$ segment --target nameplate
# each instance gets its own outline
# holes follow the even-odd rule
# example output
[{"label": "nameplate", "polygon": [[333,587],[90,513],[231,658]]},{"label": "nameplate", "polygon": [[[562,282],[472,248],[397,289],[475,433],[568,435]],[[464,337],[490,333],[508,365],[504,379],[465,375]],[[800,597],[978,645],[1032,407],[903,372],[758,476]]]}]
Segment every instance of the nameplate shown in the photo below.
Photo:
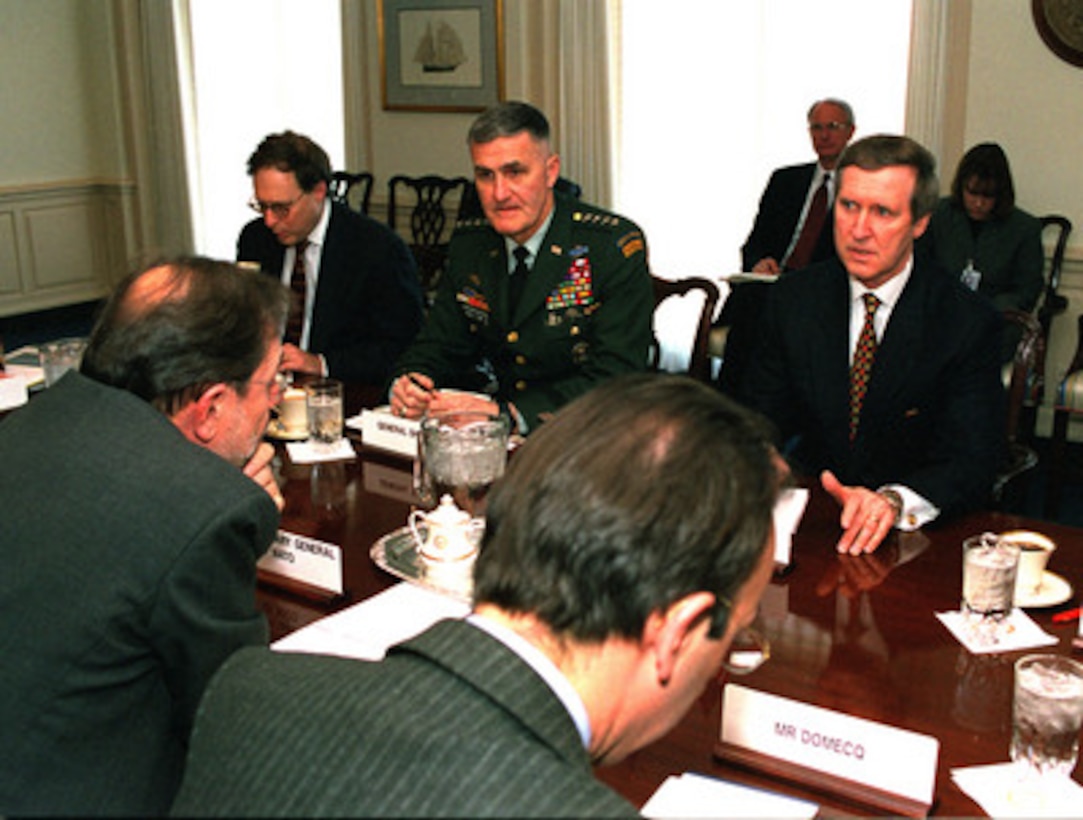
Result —
[{"label": "nameplate", "polygon": [[361,428],[363,445],[388,451],[414,459],[417,455],[417,438],[420,427],[420,421],[401,418],[392,414],[386,405],[370,410],[364,410],[361,415]]},{"label": "nameplate", "polygon": [[403,470],[382,464],[367,461],[362,464],[363,484],[364,488],[367,492],[410,504],[418,504],[418,499],[414,489],[414,480],[412,471]]},{"label": "nameplate", "polygon": [[19,376],[4,373],[0,373],[0,410],[12,409],[26,404],[28,400],[27,382]]},{"label": "nameplate", "polygon": [[717,755],[779,776],[807,784],[820,791],[833,792],[902,815],[925,817],[933,799],[939,744],[935,738],[761,692],[736,684],[727,684],[723,696],[721,741],[715,749]]},{"label": "nameplate", "polygon": [[338,546],[304,536],[279,530],[269,549],[256,564],[261,579],[276,584],[281,578],[290,583],[280,584],[299,591],[315,593],[319,597],[332,597],[342,595],[344,590],[343,577],[342,550]]}]

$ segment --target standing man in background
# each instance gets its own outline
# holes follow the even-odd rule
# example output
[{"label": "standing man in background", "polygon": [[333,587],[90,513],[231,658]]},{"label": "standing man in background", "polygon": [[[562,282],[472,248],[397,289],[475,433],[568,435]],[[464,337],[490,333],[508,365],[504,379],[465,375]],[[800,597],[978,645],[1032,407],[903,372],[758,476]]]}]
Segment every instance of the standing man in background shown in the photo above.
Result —
[{"label": "standing man in background", "polygon": [[[624,218],[553,192],[560,173],[560,157],[551,149],[549,123],[541,111],[523,102],[503,102],[480,115],[467,135],[476,185],[485,218],[460,223],[450,243],[448,273],[443,277],[424,331],[398,362],[391,394],[392,411],[409,418],[456,408],[508,412],[520,432],[525,434],[565,403],[614,375],[645,370],[652,336],[653,296],[645,239],[638,226]],[[468,396],[439,389],[470,387],[479,369],[488,374],[487,396]]]},{"label": "standing man in background", "polygon": [[237,260],[257,263],[263,273],[279,278],[294,291],[294,302],[287,325],[282,370],[374,384],[384,384],[391,374],[394,361],[416,335],[423,321],[421,287],[413,256],[401,238],[375,220],[329,200],[327,195],[332,173],[327,153],[309,138],[291,131],[267,136],[248,160],[248,173],[252,177],[254,194],[250,206],[262,215],[245,226],[238,239]]}]

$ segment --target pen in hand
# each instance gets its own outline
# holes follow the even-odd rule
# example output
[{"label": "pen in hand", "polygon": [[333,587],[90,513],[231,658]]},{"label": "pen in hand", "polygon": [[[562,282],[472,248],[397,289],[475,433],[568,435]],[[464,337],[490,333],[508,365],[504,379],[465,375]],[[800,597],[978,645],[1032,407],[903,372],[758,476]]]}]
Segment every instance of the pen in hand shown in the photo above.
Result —
[{"label": "pen in hand", "polygon": [[433,392],[431,388],[427,387],[419,381],[417,377],[412,373],[407,373],[406,376],[410,382],[423,392],[427,394]]}]

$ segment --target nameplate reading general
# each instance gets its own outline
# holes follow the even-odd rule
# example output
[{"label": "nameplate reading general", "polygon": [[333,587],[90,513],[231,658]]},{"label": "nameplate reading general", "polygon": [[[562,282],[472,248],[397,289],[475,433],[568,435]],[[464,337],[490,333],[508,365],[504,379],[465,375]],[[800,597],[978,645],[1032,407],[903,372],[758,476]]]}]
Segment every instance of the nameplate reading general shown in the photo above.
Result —
[{"label": "nameplate reading general", "polygon": [[385,405],[371,410],[363,410],[360,419],[363,444],[368,447],[374,447],[412,458],[417,457],[417,439],[420,427],[420,421],[402,418],[392,414],[389,407]]},{"label": "nameplate reading general", "polygon": [[279,530],[271,546],[257,564],[259,569],[291,579],[339,595],[344,592],[343,579],[342,552],[340,547],[326,542]]},{"label": "nameplate reading general", "polygon": [[936,738],[854,717],[729,683],[724,690],[721,740],[726,743],[906,798],[928,806],[933,799],[939,743]]}]

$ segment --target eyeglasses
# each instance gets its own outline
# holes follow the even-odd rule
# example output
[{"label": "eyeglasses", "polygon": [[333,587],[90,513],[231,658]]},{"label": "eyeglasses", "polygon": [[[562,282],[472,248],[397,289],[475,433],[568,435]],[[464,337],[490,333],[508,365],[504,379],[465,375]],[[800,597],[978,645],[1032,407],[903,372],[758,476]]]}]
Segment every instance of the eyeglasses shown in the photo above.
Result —
[{"label": "eyeglasses", "polygon": [[[749,625],[738,630],[734,636],[721,663],[722,668],[727,672],[734,675],[744,675],[753,672],[765,663],[770,658],[770,642],[756,625]],[[733,603],[723,595],[718,595],[718,603],[732,613]],[[757,623],[759,618],[758,613],[756,617]]]},{"label": "eyeglasses", "polygon": [[291,385],[292,380],[288,374],[279,371],[272,379],[266,380],[261,380],[251,379],[248,383],[249,386],[261,386],[265,390],[268,397],[272,404],[277,404],[281,397],[283,392]]},{"label": "eyeglasses", "polygon": [[810,132],[815,133],[819,133],[826,131],[837,132],[849,128],[850,124],[836,121],[832,121],[825,123],[810,123],[808,127]]},{"label": "eyeglasses", "polygon": [[291,201],[283,203],[264,203],[254,197],[247,203],[251,209],[262,215],[269,210],[277,219],[283,219],[288,216],[291,210],[305,195],[304,191],[298,197]]},{"label": "eyeglasses", "polygon": [[743,675],[751,673],[763,665],[770,658],[770,642],[755,626],[748,626],[739,630],[734,637],[722,662],[722,667],[731,674],[738,675]]}]

